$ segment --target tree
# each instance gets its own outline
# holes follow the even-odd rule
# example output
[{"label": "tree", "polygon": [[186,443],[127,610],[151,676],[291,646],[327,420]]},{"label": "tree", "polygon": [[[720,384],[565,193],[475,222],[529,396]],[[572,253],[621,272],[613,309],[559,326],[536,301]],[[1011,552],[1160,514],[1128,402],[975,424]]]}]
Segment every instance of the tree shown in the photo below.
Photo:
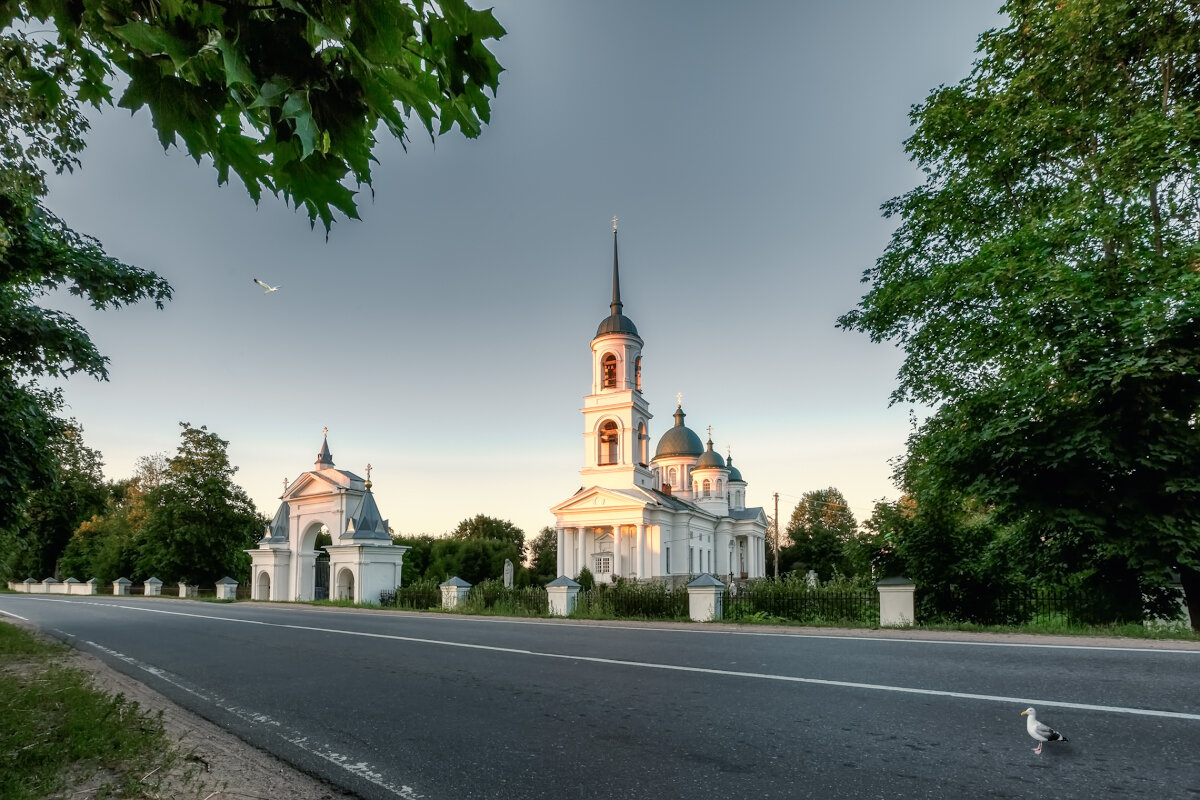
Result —
[{"label": "tree", "polygon": [[435,538],[427,534],[409,537],[401,536],[392,536],[394,545],[408,546],[410,549],[405,553],[402,568],[401,585],[410,585],[425,578],[430,562]]},{"label": "tree", "polygon": [[197,428],[181,421],[181,443],[176,454],[169,462],[169,471],[163,482],[149,491],[144,500],[147,516],[139,537],[137,563],[139,577],[155,576],[163,580],[210,584],[227,575],[243,583],[249,576],[250,559],[244,550],[253,547],[267,521],[258,514],[244,490],[231,481],[236,469],[228,462],[227,443],[203,426]]},{"label": "tree", "polygon": [[974,71],[958,85],[939,88],[911,112],[915,131],[905,148],[927,175],[925,183],[884,205],[884,213],[901,220],[884,254],[863,278],[871,286],[858,308],[840,317],[839,325],[900,343],[906,353],[893,400],[938,406],[913,441],[925,482],[986,508],[995,523],[1018,532],[1031,546],[1069,556],[1075,575],[1092,575],[1117,619],[1137,616],[1174,569],[1181,573],[1194,619],[1200,625],[1200,359],[1200,188],[1194,178],[1200,154],[1200,62],[1200,9],[1171,0],[1011,0],[1004,8],[1010,24],[981,35]]},{"label": "tree", "polygon": [[816,570],[821,580],[829,580],[836,574],[848,575],[853,571],[847,555],[847,548],[853,541],[857,528],[857,524],[844,496],[838,489],[831,487],[826,489],[806,492],[794,510],[785,532],[792,544],[788,546],[786,554],[781,553],[781,561],[787,561],[789,570],[795,568]]},{"label": "tree", "polygon": [[474,585],[484,581],[502,577],[504,560],[511,560],[517,570],[521,571],[519,553],[513,542],[492,538],[445,538],[435,540],[431,551],[429,565],[425,577],[439,582],[456,576]]},{"label": "tree", "polygon": [[[375,134],[380,125],[405,144],[413,116],[431,138],[455,127],[472,139],[490,119],[489,91],[495,95],[501,68],[484,43],[506,34],[489,10],[475,11],[462,0],[324,0],[186,0],[105,4],[67,0],[20,0],[0,5],[1,42],[29,100],[58,110],[67,105],[112,103],[113,73],[122,72],[124,88],[117,104],[132,111],[147,108],[163,148],[180,144],[196,162],[210,158],[220,184],[236,173],[256,202],[264,190],[281,196],[329,229],[335,212],[356,218],[355,193],[346,182],[370,186]],[[87,124],[76,116],[50,120],[40,128],[30,155],[37,157],[36,145],[57,139],[53,152],[79,146]],[[52,34],[36,38],[25,32],[52,26]]]},{"label": "tree", "polygon": [[42,578],[47,576],[70,577],[58,574],[57,561],[76,528],[84,521],[105,509],[109,494],[102,472],[101,454],[84,444],[81,427],[73,420],[64,423],[50,443],[50,454],[55,464],[53,475],[47,485],[30,493],[18,531],[23,543],[23,553],[15,564],[14,574]]},{"label": "tree", "polygon": [[533,581],[539,585],[543,585],[558,578],[557,546],[557,534],[553,528],[545,526],[530,544],[529,549],[530,569]]},{"label": "tree", "polygon": [[524,561],[525,555],[525,533],[508,521],[482,515],[478,515],[473,518],[465,519],[449,534],[450,538],[463,540],[470,539],[489,539],[507,543],[515,547],[518,557],[514,558],[514,565],[518,565]]}]

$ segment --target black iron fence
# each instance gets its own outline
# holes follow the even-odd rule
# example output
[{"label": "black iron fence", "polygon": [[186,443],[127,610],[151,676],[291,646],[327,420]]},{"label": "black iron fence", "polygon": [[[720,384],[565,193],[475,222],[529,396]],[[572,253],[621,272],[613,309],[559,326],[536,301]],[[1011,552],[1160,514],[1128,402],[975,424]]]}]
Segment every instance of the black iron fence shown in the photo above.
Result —
[{"label": "black iron fence", "polygon": [[876,588],[829,588],[800,586],[783,582],[756,581],[735,590],[727,589],[724,594],[723,603],[724,619],[728,621],[784,621],[808,624],[846,624],[871,625],[879,623],[879,594]]}]

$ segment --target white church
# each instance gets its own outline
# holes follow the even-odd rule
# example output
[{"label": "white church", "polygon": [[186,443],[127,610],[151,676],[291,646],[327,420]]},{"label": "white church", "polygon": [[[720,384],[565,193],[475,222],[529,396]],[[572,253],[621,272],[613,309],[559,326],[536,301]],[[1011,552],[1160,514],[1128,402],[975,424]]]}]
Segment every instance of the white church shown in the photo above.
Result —
[{"label": "white church", "polygon": [[586,566],[601,583],[620,577],[640,580],[681,578],[707,573],[723,578],[742,579],[765,576],[766,515],[761,507],[745,507],[747,482],[732,462],[714,451],[710,433],[706,446],[686,424],[681,401],[674,412],[674,424],[658,441],[651,459],[649,423],[652,416],[642,390],[642,341],[633,322],[622,313],[617,252],[617,233],[614,219],[613,289],[609,316],[602,320],[592,341],[592,389],[584,400],[584,465],[581,470],[582,486],[573,496],[550,509],[556,518],[558,575],[574,578]]}]

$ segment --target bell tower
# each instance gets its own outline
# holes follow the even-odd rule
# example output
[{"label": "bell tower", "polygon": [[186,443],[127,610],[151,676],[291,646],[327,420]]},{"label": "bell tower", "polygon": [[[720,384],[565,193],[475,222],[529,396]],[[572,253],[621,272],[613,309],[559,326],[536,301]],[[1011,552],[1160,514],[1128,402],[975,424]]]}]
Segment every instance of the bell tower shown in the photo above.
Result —
[{"label": "bell tower", "polygon": [[593,380],[591,393],[584,398],[585,458],[581,475],[584,484],[616,489],[634,487],[655,488],[649,465],[650,460],[648,423],[652,417],[642,393],[642,341],[633,322],[623,314],[620,292],[617,239],[617,218],[613,218],[613,285],[609,316],[602,320],[592,341]]}]

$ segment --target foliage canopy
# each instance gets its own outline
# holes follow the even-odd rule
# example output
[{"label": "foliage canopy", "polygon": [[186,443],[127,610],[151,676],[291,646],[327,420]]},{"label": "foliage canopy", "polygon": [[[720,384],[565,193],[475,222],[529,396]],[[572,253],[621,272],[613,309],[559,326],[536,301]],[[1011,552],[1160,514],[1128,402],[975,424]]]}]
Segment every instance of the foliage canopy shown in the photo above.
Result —
[{"label": "foliage canopy", "polygon": [[910,113],[915,130],[905,149],[927,175],[923,184],[883,206],[900,223],[883,255],[863,278],[871,286],[858,308],[840,317],[839,325],[900,344],[906,352],[893,400],[932,404],[938,409],[910,441],[905,487],[953,493],[985,510],[999,526],[1021,531],[1046,562],[1066,557],[1070,569],[1108,575],[1129,614],[1145,592],[1178,568],[1190,593],[1200,592],[1200,366],[1200,188],[1195,179],[1200,152],[1200,8],[1172,0],[1010,0],[1003,9],[1010,24],[981,35],[975,69],[962,83],[937,89]]}]

